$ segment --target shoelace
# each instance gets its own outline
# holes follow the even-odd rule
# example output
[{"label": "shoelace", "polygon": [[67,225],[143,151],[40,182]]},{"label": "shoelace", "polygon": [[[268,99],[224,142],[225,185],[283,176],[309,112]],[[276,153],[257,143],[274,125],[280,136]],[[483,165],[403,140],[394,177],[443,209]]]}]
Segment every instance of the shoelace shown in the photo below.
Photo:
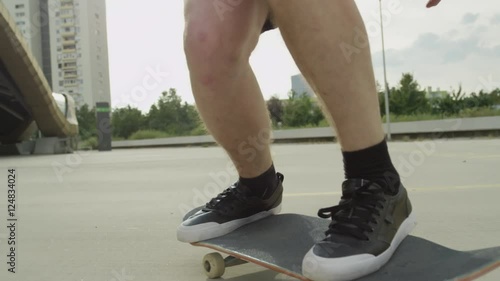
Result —
[{"label": "shoelace", "polygon": [[384,191],[380,186],[368,182],[352,193],[343,195],[339,205],[327,208],[319,209],[318,216],[322,218],[331,218],[333,222],[329,225],[329,229],[324,233],[327,237],[332,234],[340,234],[354,237],[361,240],[369,240],[365,233],[374,231],[370,223],[377,224],[376,216],[380,216],[380,211],[383,207],[382,203],[386,201],[383,196]]},{"label": "shoelace", "polygon": [[[209,201],[205,206],[204,211],[218,211],[223,213],[227,213],[229,211],[234,209],[235,202],[244,202],[246,197],[242,192],[242,191],[237,188],[237,183],[235,183],[214,198]],[[227,202],[231,204],[223,204]]]}]

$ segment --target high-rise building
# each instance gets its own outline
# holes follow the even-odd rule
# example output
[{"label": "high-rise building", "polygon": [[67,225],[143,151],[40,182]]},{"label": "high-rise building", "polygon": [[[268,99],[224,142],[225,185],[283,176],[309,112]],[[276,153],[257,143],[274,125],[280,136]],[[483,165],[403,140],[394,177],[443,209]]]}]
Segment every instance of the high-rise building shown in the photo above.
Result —
[{"label": "high-rise building", "polygon": [[300,74],[298,74],[291,77],[292,90],[296,93],[299,94],[307,93],[306,94],[311,97],[315,97],[314,92],[303,76]]},{"label": "high-rise building", "polygon": [[54,92],[70,94],[75,100],[78,107],[84,104],[94,106],[98,102],[110,102],[110,91],[105,0],[1,0],[15,18],[20,31],[24,34],[32,51],[42,68],[47,79],[51,85]]},{"label": "high-rise building", "polygon": [[42,31],[43,21],[47,19],[47,18],[41,10],[42,6],[42,2],[46,2],[47,0],[43,1],[37,0],[1,0],[2,4],[7,8],[16,23],[18,28],[25,40],[33,55],[39,64],[44,70],[45,75],[49,74],[49,72],[45,73],[43,56]]},{"label": "high-rise building", "polygon": [[86,104],[93,105],[97,102],[110,102],[110,91],[108,57],[105,1],[101,0],[49,0],[50,6],[49,11],[51,38],[52,75],[53,87],[55,91],[71,94],[78,105]]}]

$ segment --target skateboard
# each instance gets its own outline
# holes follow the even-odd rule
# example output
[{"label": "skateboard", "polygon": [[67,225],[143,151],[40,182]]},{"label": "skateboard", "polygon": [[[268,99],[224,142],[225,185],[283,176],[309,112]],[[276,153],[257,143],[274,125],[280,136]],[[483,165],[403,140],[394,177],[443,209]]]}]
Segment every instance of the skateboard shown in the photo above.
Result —
[{"label": "skateboard", "polygon": [[[305,255],[316,242],[324,238],[324,231],[328,228],[329,220],[297,214],[281,214],[266,218],[257,222],[244,226],[224,236],[191,244],[195,246],[208,248],[217,251],[204,256],[202,262],[203,270],[207,276],[212,279],[222,277],[225,272],[226,268],[248,263],[253,263],[276,272],[284,274],[300,280],[308,280],[302,273],[302,260]],[[401,244],[389,262],[377,272],[357,280],[360,281],[373,281],[377,280],[394,281],[404,280],[409,281],[441,281],[450,280],[465,281],[474,280],[500,267],[500,247],[464,252],[450,249],[425,239],[409,235]],[[196,209],[186,215],[185,219],[198,210]],[[224,259],[221,253],[227,255]]]}]

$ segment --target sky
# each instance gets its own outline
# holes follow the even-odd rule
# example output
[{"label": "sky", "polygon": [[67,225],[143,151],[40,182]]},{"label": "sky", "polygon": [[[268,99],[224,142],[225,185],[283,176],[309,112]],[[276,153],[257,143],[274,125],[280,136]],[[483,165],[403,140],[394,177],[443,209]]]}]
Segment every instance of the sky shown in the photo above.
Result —
[{"label": "sky", "polygon": [[[430,87],[448,90],[457,89],[460,84],[467,93],[482,89],[488,91],[500,86],[500,2],[496,0],[443,0],[439,6],[431,9],[425,9],[426,0],[383,0],[384,30],[387,61],[387,77],[389,85],[396,86],[403,73],[411,73],[423,88]],[[113,107],[133,106],[146,112],[156,102],[163,91],[174,87],[185,102],[194,103],[183,48],[183,1],[173,0],[107,0],[108,39],[112,103]],[[251,59],[251,63],[266,99],[274,95],[285,98],[291,87],[290,76],[300,73],[281,37],[279,30],[263,33]],[[383,84],[382,46],[378,0],[359,0],[356,1],[367,26],[371,48],[376,79]]]}]

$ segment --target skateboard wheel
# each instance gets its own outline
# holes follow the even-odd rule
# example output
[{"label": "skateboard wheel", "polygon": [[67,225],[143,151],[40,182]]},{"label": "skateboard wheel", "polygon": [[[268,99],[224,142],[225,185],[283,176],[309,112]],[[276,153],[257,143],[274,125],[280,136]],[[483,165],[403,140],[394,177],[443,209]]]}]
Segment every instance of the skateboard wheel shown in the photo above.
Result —
[{"label": "skateboard wheel", "polygon": [[217,253],[210,253],[206,255],[205,255],[203,259],[202,263],[205,273],[206,274],[208,278],[213,279],[222,277],[225,271],[225,264],[224,259],[221,254]]}]

